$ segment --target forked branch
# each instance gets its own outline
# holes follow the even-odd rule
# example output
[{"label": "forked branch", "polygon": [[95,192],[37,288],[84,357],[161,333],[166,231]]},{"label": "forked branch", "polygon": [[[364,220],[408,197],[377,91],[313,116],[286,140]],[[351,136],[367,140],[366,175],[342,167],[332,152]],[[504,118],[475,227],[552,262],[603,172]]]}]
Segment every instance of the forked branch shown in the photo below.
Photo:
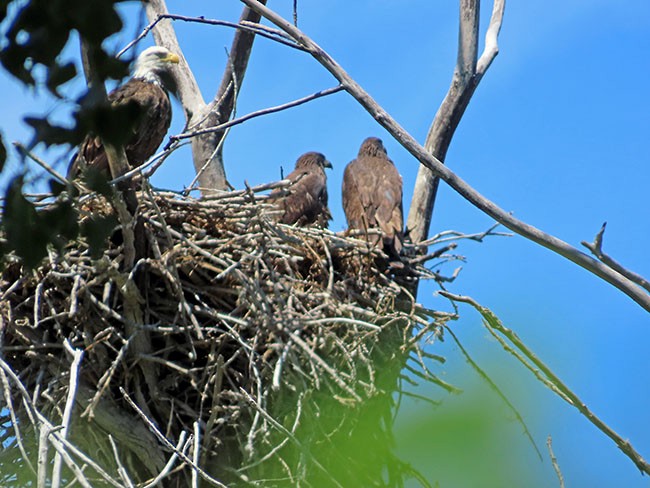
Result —
[{"label": "forked branch", "polygon": [[592,244],[582,240],[581,244],[587,248],[596,258],[609,267],[650,292],[650,282],[642,276],[626,268],[617,261],[607,254],[603,252],[602,247],[604,234],[606,227],[606,223],[604,223],[595,237]]},{"label": "forked branch", "polygon": [[514,232],[558,254],[575,263],[616,287],[635,301],[646,310],[650,312],[650,296],[629,279],[563,241],[536,228],[516,218],[482,195],[458,176],[424,148],[402,127],[354,80],[346,72],[343,68],[309,37],[282,17],[255,0],[240,0],[252,9],[259,12],[267,19],[286,32],[301,45],[341,83],[344,87],[369,113],[382,126],[423,165],[444,181],[470,203]]},{"label": "forked branch", "polygon": [[[479,35],[479,20],[480,0],[466,0],[460,2],[460,21],[457,63],[450,88],[435,116],[426,138],[424,148],[443,163],[454,134],[478,84],[498,53],[498,36],[502,23],[506,0],[494,0],[491,19],[486,33],[484,50],[477,62]],[[420,166],[407,221],[410,238],[417,243],[426,240],[429,232],[439,181],[438,177],[427,166]]]},{"label": "forked branch", "polygon": [[[181,61],[173,73],[178,96],[186,112],[187,126],[193,129],[219,125],[227,122],[233,113],[237,96],[246,71],[256,32],[248,28],[241,28],[237,30],[231,47],[224,74],[218,90],[214,98],[210,103],[205,103],[197,83],[185,59],[171,23],[177,17],[169,15],[165,0],[146,0],[145,4],[146,12],[151,23],[144,32],[152,31],[157,44],[165,47],[179,55]],[[226,132],[211,132],[195,137],[192,141],[194,168],[197,174],[200,187],[207,190],[224,190],[228,187],[221,153],[221,149]],[[239,22],[258,22],[260,18],[256,12],[244,8]]]}]

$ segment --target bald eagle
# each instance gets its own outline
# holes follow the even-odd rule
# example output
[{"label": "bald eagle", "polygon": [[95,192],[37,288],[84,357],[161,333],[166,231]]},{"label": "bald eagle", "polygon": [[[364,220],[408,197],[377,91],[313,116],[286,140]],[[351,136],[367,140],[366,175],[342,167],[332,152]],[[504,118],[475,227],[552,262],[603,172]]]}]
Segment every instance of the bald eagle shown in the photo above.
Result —
[{"label": "bald eagle", "polygon": [[372,228],[379,228],[383,236],[370,241],[374,245],[378,246],[386,251],[389,255],[398,256],[402,248],[403,239],[402,179],[393,163],[389,158],[381,140],[375,137],[369,137],[363,141],[356,158],[347,165],[344,172],[342,191],[342,202],[349,229],[365,232]]},{"label": "bald eagle", "polygon": [[[140,165],[153,155],[165,137],[171,121],[171,105],[165,84],[169,85],[169,71],[172,65],[179,62],[179,56],[162,47],[154,46],[144,50],[137,58],[132,78],[109,94],[108,101],[113,107],[129,104],[137,104],[139,116],[133,128],[133,134],[124,146],[129,165],[131,169]],[[102,143],[99,137],[89,134],[81,145],[78,153],[73,157],[68,170],[68,178],[75,178],[84,167],[93,168],[110,178],[110,172],[107,157]]]},{"label": "bald eagle", "polygon": [[269,197],[275,201],[276,205],[282,212],[279,218],[280,222],[291,225],[305,226],[315,223],[326,228],[331,217],[328,207],[327,179],[324,168],[332,168],[331,164],[322,153],[315,152],[309,152],[300,156],[295,165],[295,169],[285,178],[294,183],[288,189],[288,195],[280,196],[282,190],[274,190]]}]

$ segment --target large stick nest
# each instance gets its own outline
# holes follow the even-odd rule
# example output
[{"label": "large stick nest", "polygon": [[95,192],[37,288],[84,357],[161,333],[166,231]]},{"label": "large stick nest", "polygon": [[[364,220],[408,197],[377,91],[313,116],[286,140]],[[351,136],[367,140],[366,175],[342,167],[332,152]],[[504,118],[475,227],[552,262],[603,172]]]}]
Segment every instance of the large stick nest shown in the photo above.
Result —
[{"label": "large stick nest", "polygon": [[[161,472],[174,450],[152,432],[156,429],[183,453],[166,472],[168,486],[186,486],[192,474],[191,464],[201,467],[200,476],[234,480],[254,480],[263,464],[277,461],[290,481],[300,477],[298,465],[305,462],[305,436],[297,440],[308,416],[326,418],[321,398],[341,407],[340,412],[352,412],[378,396],[389,402],[402,366],[417,343],[412,334],[433,330],[449,317],[421,310],[406,290],[410,281],[428,274],[423,266],[406,264],[396,277],[382,253],[368,246],[365,240],[317,228],[298,228],[275,223],[272,207],[256,188],[200,200],[150,190],[138,192],[139,209],[130,229],[137,240],[132,248],[128,232],[116,229],[102,258],[92,259],[87,243],[80,239],[55,252],[36,270],[26,270],[17,258],[11,258],[0,279],[0,346],[4,364],[18,374],[13,380],[3,371],[2,380],[12,412],[24,408],[32,417],[42,415],[54,425],[60,424],[72,388],[76,407],[71,436],[84,437],[83,419],[94,421],[93,433],[106,430],[118,441],[120,457],[103,445],[93,456],[108,472],[121,461],[134,480],[148,479]],[[102,197],[84,196],[78,206],[83,220],[92,215],[114,213],[114,206]],[[326,427],[309,427],[314,436],[326,437],[341,429],[352,429],[337,415]],[[292,462],[287,445],[298,444],[300,453]],[[74,352],[83,353],[79,368],[72,366]],[[19,378],[25,389],[21,394],[15,383]],[[11,428],[5,432],[7,439],[17,434]]]}]

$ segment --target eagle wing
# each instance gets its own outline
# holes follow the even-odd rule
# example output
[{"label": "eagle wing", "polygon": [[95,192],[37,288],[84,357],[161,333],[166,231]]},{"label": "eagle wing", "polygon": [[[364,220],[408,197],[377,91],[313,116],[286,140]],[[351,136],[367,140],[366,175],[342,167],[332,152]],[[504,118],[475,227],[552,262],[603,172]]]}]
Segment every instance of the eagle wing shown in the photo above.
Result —
[{"label": "eagle wing", "polygon": [[384,235],[384,244],[400,253],[403,229],[402,190],[402,179],[393,163],[388,159],[375,156],[361,155],[347,166],[344,172],[342,198],[344,210],[350,229],[361,230],[379,227]]},{"label": "eagle wing", "polygon": [[373,178],[368,176],[363,159],[356,159],[347,165],[344,171],[342,191],[342,202],[349,229],[366,230],[375,223],[369,222],[366,214],[366,210],[370,205],[369,194],[362,190],[368,186],[368,179]]},{"label": "eagle wing", "polygon": [[296,169],[286,178],[295,183],[288,189],[289,194],[278,201],[278,205],[284,212],[279,221],[286,224],[297,224],[301,226],[317,223],[324,227],[332,217],[328,208],[328,197],[325,174],[322,168],[315,166],[306,168]]},{"label": "eagle wing", "polygon": [[394,165],[388,161],[382,161],[381,168],[379,175],[376,180],[376,192],[377,208],[375,216],[377,223],[385,234],[394,235],[403,231],[402,185],[402,179]]},{"label": "eagle wing", "polygon": [[[127,158],[131,167],[137,167],[153,155],[162,142],[168,130],[171,120],[171,105],[168,94],[159,85],[138,79],[132,79],[110,93],[108,97],[109,103],[113,106],[136,104],[138,115],[132,129],[132,134],[125,145],[125,150]],[[108,160],[102,143],[99,137],[92,135],[88,135],[82,144],[78,153],[73,159],[68,172],[68,177],[73,178],[80,171],[81,157],[86,166],[91,167],[105,174],[109,174]]]}]

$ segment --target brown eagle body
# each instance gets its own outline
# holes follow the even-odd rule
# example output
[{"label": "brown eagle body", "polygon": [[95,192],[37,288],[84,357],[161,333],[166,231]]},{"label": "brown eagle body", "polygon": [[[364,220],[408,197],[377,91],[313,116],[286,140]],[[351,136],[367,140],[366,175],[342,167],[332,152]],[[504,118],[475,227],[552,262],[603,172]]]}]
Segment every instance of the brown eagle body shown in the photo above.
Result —
[{"label": "brown eagle body", "polygon": [[[142,164],[153,155],[162,142],[169,128],[171,121],[171,104],[160,75],[169,69],[170,63],[178,63],[178,57],[164,48],[154,47],[143,51],[136,63],[134,77],[108,95],[108,101],[113,106],[137,104],[139,117],[133,129],[133,133],[124,147],[127,158],[131,169]],[[83,142],[78,153],[73,159],[68,171],[68,178],[74,178],[84,166],[91,167],[110,177],[110,173],[107,156],[100,138],[90,134]]]},{"label": "brown eagle body", "polygon": [[328,207],[327,179],[324,168],[332,168],[331,164],[322,153],[315,152],[308,152],[299,157],[296,163],[295,168],[286,178],[294,183],[288,188],[288,195],[280,197],[281,190],[274,190],[270,195],[272,199],[277,196],[276,206],[282,211],[279,221],[285,224],[303,226],[315,223],[326,228],[331,217]]},{"label": "brown eagle body", "polygon": [[398,255],[402,248],[403,234],[402,179],[393,163],[389,158],[381,140],[375,137],[370,137],[362,142],[357,158],[348,164],[344,172],[342,192],[342,202],[349,229],[354,230],[366,231],[372,228],[380,228],[384,239],[380,238],[372,244],[381,246],[389,253]]}]

